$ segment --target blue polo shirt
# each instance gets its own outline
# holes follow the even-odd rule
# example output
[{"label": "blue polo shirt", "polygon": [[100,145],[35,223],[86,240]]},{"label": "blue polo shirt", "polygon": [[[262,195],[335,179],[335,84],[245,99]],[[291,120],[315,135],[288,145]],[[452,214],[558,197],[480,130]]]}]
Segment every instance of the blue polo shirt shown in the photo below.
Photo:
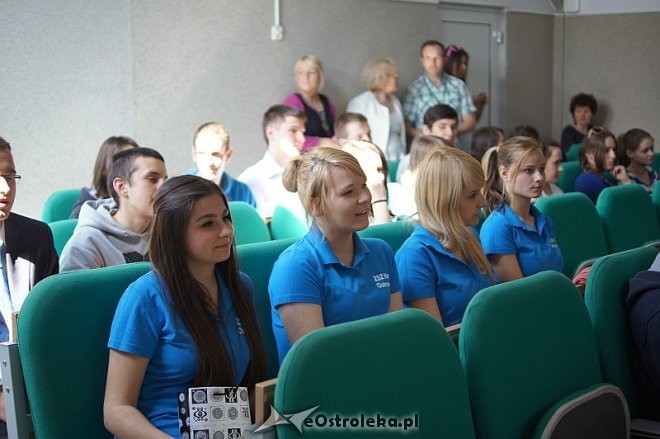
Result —
[{"label": "blue polo shirt", "polygon": [[[179,424],[177,398],[179,392],[192,386],[197,368],[197,355],[195,343],[184,324],[172,309],[168,291],[160,277],[153,271],[139,278],[129,286],[121,298],[115,313],[108,344],[109,348],[143,357],[149,360],[137,401],[137,408],[155,427],[173,437],[179,437]],[[216,270],[216,278],[219,288],[219,302],[221,319],[216,319],[222,340],[231,356],[235,380],[231,383],[215,383],[219,386],[237,386],[241,383],[250,360],[250,350],[239,319],[238,319],[227,289]],[[251,292],[251,280],[241,272],[241,279]]]},{"label": "blue polo shirt", "polygon": [[405,303],[413,300],[435,297],[444,325],[449,326],[460,323],[468,303],[474,295],[482,289],[491,285],[491,280],[487,273],[483,273],[474,265],[460,259],[446,249],[436,237],[421,225],[417,225],[409,238],[405,241],[397,252],[395,258],[402,286],[402,295]]},{"label": "blue polo shirt", "polygon": [[[256,208],[256,202],[253,194],[250,188],[246,184],[239,181],[230,176],[227,172],[223,172],[220,183],[221,188],[225,194],[229,201],[242,201],[247,203]],[[186,175],[197,175],[199,169],[193,168],[186,171]]]},{"label": "blue polo shirt", "polygon": [[507,255],[512,254],[516,255],[523,277],[532,275],[542,271],[553,270],[561,272],[563,268],[563,257],[557,242],[555,230],[551,220],[534,206],[530,206],[530,213],[535,217],[536,229],[524,223],[513,211],[507,203],[502,207],[498,207],[487,217],[480,230],[481,241],[486,255]]},{"label": "blue polo shirt", "polygon": [[269,282],[269,291],[272,308],[272,324],[281,363],[291,346],[277,309],[283,305],[293,303],[308,303],[321,305],[324,325],[328,326],[384,314],[388,312],[392,293],[400,292],[400,284],[392,250],[387,243],[379,239],[361,238],[353,234],[355,250],[353,266],[347,266],[338,259],[318,227],[313,224],[308,234],[293,244],[282,253],[274,265]]}]

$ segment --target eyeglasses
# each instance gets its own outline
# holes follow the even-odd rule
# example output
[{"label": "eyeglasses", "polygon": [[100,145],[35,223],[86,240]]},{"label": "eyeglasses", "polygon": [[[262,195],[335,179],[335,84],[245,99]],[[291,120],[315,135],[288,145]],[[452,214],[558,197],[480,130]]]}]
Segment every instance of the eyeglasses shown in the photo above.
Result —
[{"label": "eyeglasses", "polygon": [[0,175],[8,184],[17,183],[20,181],[21,177],[21,175],[15,174],[10,174],[6,175]]}]

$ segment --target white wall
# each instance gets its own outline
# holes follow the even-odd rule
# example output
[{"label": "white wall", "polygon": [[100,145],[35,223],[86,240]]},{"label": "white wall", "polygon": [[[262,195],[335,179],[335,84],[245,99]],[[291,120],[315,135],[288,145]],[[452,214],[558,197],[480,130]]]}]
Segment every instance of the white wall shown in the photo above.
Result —
[{"label": "white wall", "polygon": [[3,1],[0,16],[0,55],[2,70],[0,85],[0,135],[11,143],[18,172],[23,176],[14,209],[31,216],[38,216],[44,200],[53,190],[81,186],[90,182],[92,164],[101,142],[111,134],[133,134],[134,121],[132,91],[131,14],[128,0],[118,1],[59,0],[54,2],[39,0]]}]

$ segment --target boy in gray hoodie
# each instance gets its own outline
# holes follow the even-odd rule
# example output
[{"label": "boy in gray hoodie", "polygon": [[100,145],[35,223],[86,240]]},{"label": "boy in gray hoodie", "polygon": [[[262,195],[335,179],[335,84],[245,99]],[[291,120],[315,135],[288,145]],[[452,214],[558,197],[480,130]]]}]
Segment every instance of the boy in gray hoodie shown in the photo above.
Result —
[{"label": "boy in gray hoodie", "polygon": [[82,206],[76,228],[73,235],[64,248],[60,260],[60,272],[96,268],[148,260],[149,226],[153,217],[153,201],[155,193],[167,177],[167,173],[163,157],[154,149],[139,147],[125,150],[116,154],[109,171],[108,184],[113,198],[88,201]]}]

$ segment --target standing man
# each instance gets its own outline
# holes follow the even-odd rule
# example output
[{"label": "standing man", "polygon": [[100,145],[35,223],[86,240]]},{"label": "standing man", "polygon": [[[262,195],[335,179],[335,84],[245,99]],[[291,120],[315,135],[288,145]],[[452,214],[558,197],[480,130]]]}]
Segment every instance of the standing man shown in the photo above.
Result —
[{"label": "standing man", "polygon": [[[0,342],[8,341],[12,330],[11,316],[14,311],[19,311],[28,293],[35,284],[47,277],[58,272],[58,261],[51,230],[46,224],[11,212],[16,194],[16,186],[21,177],[16,172],[10,145],[7,141],[0,137],[0,270],[2,275],[0,279]],[[4,393],[0,384],[0,438],[7,437]]]},{"label": "standing man", "polygon": [[472,131],[476,124],[475,107],[468,89],[463,81],[443,72],[444,62],[444,46],[437,40],[428,40],[423,43],[420,50],[420,61],[424,69],[425,73],[410,84],[404,102],[404,114],[406,121],[406,130],[410,138],[421,133],[424,122],[424,116],[429,108],[439,104],[446,104],[455,109],[459,116],[458,133],[466,133]]},{"label": "standing man", "polygon": [[262,159],[248,168],[239,176],[238,180],[248,185],[256,199],[257,209],[263,218],[271,218],[276,205],[282,205],[300,217],[305,218],[304,210],[297,194],[287,191],[282,182],[282,176],[284,169],[289,162],[300,155],[305,139],[305,114],[298,109],[287,105],[273,105],[263,115],[263,127],[264,137],[267,143],[266,151]]}]

